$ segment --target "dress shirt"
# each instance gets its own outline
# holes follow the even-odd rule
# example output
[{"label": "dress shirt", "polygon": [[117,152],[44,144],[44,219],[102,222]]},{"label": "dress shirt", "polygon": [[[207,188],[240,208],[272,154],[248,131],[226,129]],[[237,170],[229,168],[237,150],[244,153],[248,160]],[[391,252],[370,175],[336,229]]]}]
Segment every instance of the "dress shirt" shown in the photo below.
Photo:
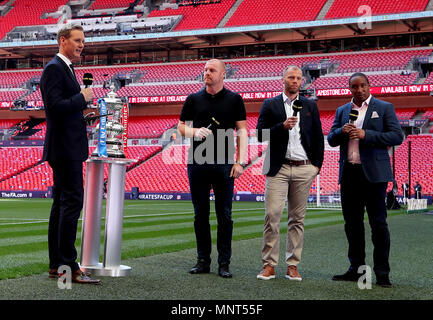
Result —
[{"label": "dress shirt", "polygon": [[[348,160],[350,163],[357,164],[361,164],[360,154],[359,149],[359,139],[350,139],[348,145]],[[372,97],[371,93],[370,96],[363,102],[361,107],[357,106],[354,102],[352,97],[351,105],[352,103],[352,109],[358,110],[359,114],[357,119],[354,124],[358,128],[362,128],[364,121],[366,112],[368,108],[368,106]]]},{"label": "dress shirt", "polygon": [[[299,119],[295,126],[289,131],[289,138],[286,155],[286,158],[292,160],[308,160],[308,157],[301,143],[300,126],[300,112],[297,116]],[[293,111],[292,106],[294,101],[299,99],[299,94],[292,102],[288,96],[283,92],[282,95],[285,109],[287,118],[293,116]]]}]

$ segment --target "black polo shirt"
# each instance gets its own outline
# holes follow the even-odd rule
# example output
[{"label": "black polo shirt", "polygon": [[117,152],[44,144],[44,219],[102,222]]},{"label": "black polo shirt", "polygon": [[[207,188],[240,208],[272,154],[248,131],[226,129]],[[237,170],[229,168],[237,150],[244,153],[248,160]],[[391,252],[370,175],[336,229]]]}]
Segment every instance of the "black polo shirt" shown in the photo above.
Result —
[{"label": "black polo shirt", "polygon": [[[236,122],[246,120],[246,111],[243,100],[240,95],[229,90],[223,87],[223,89],[214,95],[208,93],[205,88],[196,93],[191,94],[187,97],[180,115],[180,120],[184,122],[193,121],[189,125],[195,128],[207,127],[212,123],[211,129],[214,134],[200,141],[196,138],[192,139],[192,149],[190,147],[188,163],[197,163],[202,164],[204,159],[206,163],[220,163],[233,164],[235,151],[234,142],[234,130],[236,127]],[[220,124],[218,125],[211,121],[213,117]]]}]

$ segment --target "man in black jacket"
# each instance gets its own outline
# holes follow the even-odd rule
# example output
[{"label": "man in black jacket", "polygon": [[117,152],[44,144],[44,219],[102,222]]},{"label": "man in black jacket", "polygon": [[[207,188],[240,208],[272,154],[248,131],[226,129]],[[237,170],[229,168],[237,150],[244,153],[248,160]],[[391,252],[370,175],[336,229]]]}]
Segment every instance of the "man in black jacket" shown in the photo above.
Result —
[{"label": "man in black jacket", "polygon": [[47,129],[42,160],[48,162],[53,171],[54,184],[53,189],[53,202],[50,215],[48,237],[50,266],[49,267],[49,278],[58,278],[57,271],[60,266],[66,265],[71,268],[73,283],[98,283],[100,280],[95,280],[82,273],[76,261],[77,253],[75,246],[78,219],[83,206],[83,173],[82,164],[88,157],[88,143],[83,111],[87,106],[87,102],[91,101],[93,97],[92,88],[81,89],[74,72],[72,61],[79,59],[84,46],[84,34],[81,26],[66,25],[58,31],[59,53],[46,66],[41,77],[40,85],[47,122]]},{"label": "man in black jacket", "polygon": [[[303,243],[304,221],[309,192],[314,179],[319,172],[322,165],[324,154],[324,141],[318,109],[316,103],[298,95],[302,82],[302,71],[296,66],[288,66],[283,73],[284,90],[282,94],[273,98],[264,101],[259,116],[257,126],[259,142],[269,140],[269,144],[262,172],[266,175],[265,207],[266,212],[263,238],[262,257],[263,269],[256,278],[264,280],[275,278],[274,267],[278,264],[279,248],[279,227],[286,200],[288,200],[288,225],[285,262],[288,266],[286,276],[290,280],[302,281],[302,277],[299,273],[297,267],[300,262]],[[296,116],[292,108],[294,104],[303,106]]]}]

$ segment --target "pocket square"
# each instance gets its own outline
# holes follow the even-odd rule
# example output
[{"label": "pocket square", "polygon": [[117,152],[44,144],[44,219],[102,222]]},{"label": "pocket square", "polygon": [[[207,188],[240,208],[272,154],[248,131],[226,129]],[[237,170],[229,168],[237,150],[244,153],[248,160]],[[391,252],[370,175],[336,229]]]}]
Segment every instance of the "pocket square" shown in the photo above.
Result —
[{"label": "pocket square", "polygon": [[372,119],[375,118],[379,118],[379,116],[377,112],[375,111],[374,110],[371,117]]}]

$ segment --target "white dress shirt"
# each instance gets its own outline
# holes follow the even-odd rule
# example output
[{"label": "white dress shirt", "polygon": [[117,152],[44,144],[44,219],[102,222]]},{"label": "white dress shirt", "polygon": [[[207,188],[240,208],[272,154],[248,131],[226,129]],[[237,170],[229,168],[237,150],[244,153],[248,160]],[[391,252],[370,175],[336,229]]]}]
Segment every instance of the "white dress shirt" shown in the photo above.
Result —
[{"label": "white dress shirt", "polygon": [[[359,149],[359,139],[350,139],[348,145],[348,161],[351,163],[357,164],[361,164],[360,154]],[[361,107],[358,107],[354,102],[352,97],[351,105],[352,103],[352,109],[358,110],[359,113],[358,118],[354,123],[357,128],[362,128],[364,121],[366,112],[368,108],[368,106],[372,97],[371,93],[370,96],[363,102]]]},{"label": "white dress shirt", "polygon": [[[299,119],[295,126],[289,131],[289,138],[286,155],[286,158],[292,160],[309,160],[306,153],[301,143],[300,127],[299,122],[300,114],[298,113],[297,117]],[[294,101],[299,99],[299,94],[292,102],[283,91],[282,95],[285,109],[287,118],[293,116],[293,111],[292,106]]]},{"label": "white dress shirt", "polygon": [[70,70],[73,76],[75,77],[75,73],[74,72],[71,68],[72,63],[67,57],[60,53],[57,53],[57,56],[60,58],[66,63]]}]

